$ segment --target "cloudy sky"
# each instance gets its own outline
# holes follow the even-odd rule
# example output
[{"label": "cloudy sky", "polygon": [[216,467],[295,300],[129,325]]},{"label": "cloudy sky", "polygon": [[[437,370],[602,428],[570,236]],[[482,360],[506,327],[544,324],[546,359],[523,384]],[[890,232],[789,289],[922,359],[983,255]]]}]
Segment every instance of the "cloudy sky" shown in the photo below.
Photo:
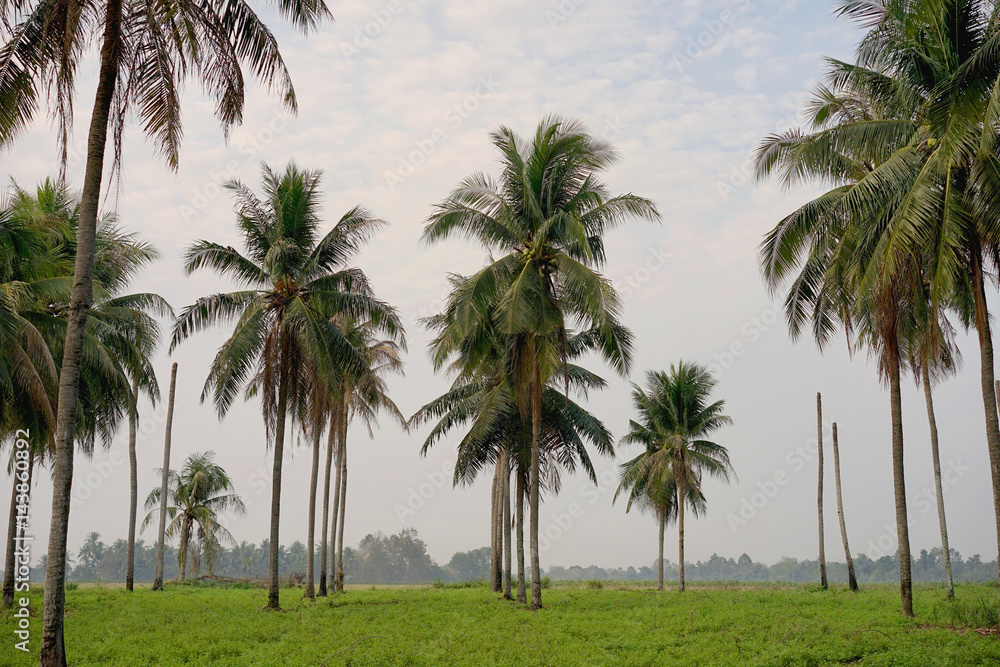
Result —
[{"label": "cloudy sky", "polygon": [[[877,557],[895,550],[888,397],[863,354],[851,360],[843,343],[821,355],[808,340],[793,345],[757,271],[755,248],[765,231],[817,191],[749,182],[748,159],[763,136],[796,124],[799,105],[823,74],[823,56],[849,59],[860,32],[830,14],[832,3],[801,0],[574,0],[434,3],[427,0],[345,0],[329,5],[337,20],[307,39],[272,21],[296,85],[301,112],[289,119],[274,99],[256,90],[248,96],[245,121],[226,145],[209,103],[192,84],[185,95],[185,137],[178,174],[162,166],[138,131],[127,134],[119,209],[122,220],[160,249],[163,258],[136,282],[134,290],[159,292],[178,309],[229,285],[212,274],[182,275],[180,253],[196,238],[238,245],[231,202],[217,184],[232,177],[256,186],[260,160],[279,168],[289,161],[324,171],[324,205],[329,224],[360,202],[391,223],[358,259],[381,295],[399,308],[408,324],[407,376],[391,381],[392,396],[407,415],[446,389],[449,379],[434,374],[425,351],[429,338],[416,321],[439,308],[448,272],[472,272],[485,260],[481,249],[458,241],[428,248],[418,243],[424,219],[462,177],[497,168],[488,133],[502,123],[526,135],[549,113],[579,118],[618,147],[622,161],[605,175],[612,192],[631,191],[655,200],[664,217],[661,226],[637,221],[609,234],[607,272],[625,296],[625,319],[637,340],[633,377],[624,380],[596,364],[611,384],[588,404],[619,438],[631,414],[629,382],[683,359],[712,364],[734,425],[717,436],[728,447],[740,479],[729,486],[707,481],[708,516],[688,524],[688,559],[746,554],[768,563],[784,556],[816,558],[815,393],[822,391],[827,421],[839,423],[846,515],[853,550]],[[449,481],[454,439],[440,443],[426,459],[417,453],[427,430],[410,435],[386,421],[371,440],[362,427],[352,428],[346,540],[355,545],[366,533],[416,527],[439,564],[456,552],[488,545],[489,480],[453,490]],[[230,521],[236,539],[258,542],[268,535],[270,466],[258,403],[238,404],[222,422],[199,398],[210,360],[227,330],[199,334],[154,362],[162,388],[167,386],[171,361],[179,363],[173,464],[193,452],[214,450],[250,507],[247,517]],[[582,477],[566,477],[560,497],[547,499],[541,512],[543,565],[625,566],[652,563],[656,548],[655,522],[612,503],[616,464],[635,451],[622,446],[618,460],[594,459],[603,483],[596,488]],[[936,393],[952,547],[967,555],[997,556],[975,341],[961,338],[967,368]],[[96,529],[107,543],[125,536],[128,512],[127,432],[123,427],[108,451],[76,462],[70,538],[73,551]],[[912,546],[917,551],[939,545],[923,397],[909,381],[903,394]],[[27,186],[56,172],[52,127],[41,121],[0,158],[0,172]],[[286,461],[280,541],[305,540],[310,453],[304,449]],[[163,414],[145,404],[139,449],[140,496],[155,486],[162,455]],[[82,78],[70,178],[79,184],[96,60]],[[44,553],[52,486],[44,479],[32,498],[36,554]],[[827,555],[842,561],[832,483],[827,486]]]}]

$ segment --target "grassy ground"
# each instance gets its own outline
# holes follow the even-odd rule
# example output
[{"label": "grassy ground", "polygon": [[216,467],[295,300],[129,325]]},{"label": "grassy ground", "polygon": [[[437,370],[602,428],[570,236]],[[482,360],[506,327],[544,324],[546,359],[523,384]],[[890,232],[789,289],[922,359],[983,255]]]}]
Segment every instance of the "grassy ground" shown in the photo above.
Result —
[{"label": "grassy ground", "polygon": [[[327,665],[863,665],[867,666],[1000,665],[1000,637],[974,628],[996,623],[997,587],[962,586],[954,603],[946,602],[942,587],[917,586],[914,620],[900,617],[897,591],[891,586],[869,586],[858,595],[839,588],[825,592],[802,586],[693,585],[686,593],[593,583],[554,586],[544,592],[545,609],[535,613],[501,600],[485,588],[354,588],[346,594],[316,603],[303,602],[298,588],[282,591],[282,612],[264,612],[265,590],[171,585],[163,592],[140,590],[130,594],[119,588],[83,587],[68,593],[66,639],[72,667],[166,665],[312,666]],[[37,665],[42,592],[32,590],[31,657],[13,649],[14,618],[9,610],[0,613],[0,665]]]}]

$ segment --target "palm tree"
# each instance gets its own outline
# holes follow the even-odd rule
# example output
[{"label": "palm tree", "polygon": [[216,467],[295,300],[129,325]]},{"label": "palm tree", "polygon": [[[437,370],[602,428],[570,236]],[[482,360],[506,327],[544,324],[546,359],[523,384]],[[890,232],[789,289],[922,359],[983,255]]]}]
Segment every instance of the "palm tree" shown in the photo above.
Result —
[{"label": "palm tree", "polygon": [[[245,504],[238,494],[233,492],[233,483],[224,469],[214,463],[215,452],[210,452],[190,454],[179,473],[173,470],[168,471],[168,488],[164,504],[160,489],[153,489],[146,498],[145,507],[150,510],[142,524],[142,529],[150,525],[157,514],[164,514],[172,520],[164,534],[165,538],[179,537],[178,563],[180,568],[179,580],[184,582],[192,541],[201,558],[192,560],[196,570],[200,567],[200,559],[204,560],[211,574],[223,542],[236,546],[235,541],[227,529],[218,522],[221,513],[245,514]],[[165,504],[165,513],[160,509]]]},{"label": "palm tree", "polygon": [[832,443],[834,462],[835,485],[839,523],[845,554],[848,575],[849,589],[855,593],[859,590],[852,556],[850,551],[843,504],[841,482],[839,448],[838,427],[835,421],[832,425]]},{"label": "palm tree", "polygon": [[[96,227],[107,140],[110,129],[115,164],[121,156],[121,139],[127,115],[134,112],[170,167],[176,170],[181,137],[180,88],[189,71],[194,71],[216,103],[216,114],[226,130],[241,121],[244,101],[244,80],[241,66],[245,65],[270,88],[277,91],[287,108],[296,109],[295,93],[275,39],[246,2],[214,0],[205,3],[188,0],[168,5],[108,0],[72,10],[45,2],[4,4],[0,24],[0,101],[0,146],[8,145],[35,117],[41,91],[48,91],[59,127],[58,135],[63,163],[72,115],[76,73],[89,44],[99,42],[100,66],[89,132],[78,247],[64,361],[60,381],[50,552],[56,567],[48,568],[41,664],[45,667],[66,665],[65,648],[62,637],[66,541],[72,473],[73,429],[85,325],[92,295]],[[309,0],[301,3],[280,3],[279,11],[305,33],[330,15],[322,0]]]},{"label": "palm tree", "polygon": [[164,545],[166,538],[167,503],[169,499],[170,467],[169,469],[172,439],[172,428],[178,363],[174,362],[171,367],[171,371],[165,429],[164,442],[163,464],[160,470],[161,478],[159,517],[155,563],[155,574],[153,586],[153,590],[162,590],[164,574]]},{"label": "palm tree", "polygon": [[816,402],[817,408],[817,429],[818,477],[818,489],[817,493],[818,505],[819,562],[821,586],[824,590],[828,589],[828,585],[825,554],[825,537],[823,515],[823,494],[824,472],[823,438],[822,400],[821,393],[817,392]]},{"label": "palm tree", "polygon": [[[364,362],[364,370],[359,376],[342,375],[333,389],[333,395],[337,400],[333,408],[339,412],[332,420],[338,427],[338,464],[334,523],[330,538],[336,533],[337,562],[333,588],[338,592],[343,592],[345,570],[344,565],[344,529],[346,516],[347,464],[347,432],[352,417],[360,417],[368,429],[369,437],[374,437],[373,428],[379,413],[384,411],[405,427],[406,421],[396,405],[388,396],[388,388],[385,378],[389,373],[402,373],[402,362],[398,353],[405,344],[402,328],[388,330],[377,321],[349,316],[335,318],[335,325]],[[380,340],[377,335],[391,333],[390,338]]]},{"label": "palm tree", "polygon": [[723,413],[724,401],[707,402],[716,382],[704,366],[683,361],[671,366],[670,372],[650,371],[646,374],[647,390],[633,384],[632,400],[640,421],[630,420],[629,431],[622,439],[622,444],[640,444],[645,450],[631,460],[623,464],[619,492],[629,488],[630,505],[633,499],[642,499],[660,512],[661,527],[669,516],[668,496],[676,508],[679,538],[679,591],[685,590],[684,555],[685,508],[689,506],[696,518],[705,511],[702,484],[704,473],[727,482],[735,475],[726,448],[705,438],[733,421]]},{"label": "palm tree", "polygon": [[531,142],[526,142],[505,126],[491,134],[503,165],[499,182],[481,173],[466,179],[437,207],[429,219],[422,238],[429,244],[457,234],[478,240],[491,254],[490,264],[469,279],[461,312],[438,356],[450,354],[479,319],[492,319],[516,351],[514,381],[519,403],[527,407],[532,421],[531,469],[529,486],[532,607],[541,607],[541,575],[538,550],[540,440],[543,388],[559,370],[560,342],[572,327],[596,331],[600,339],[595,346],[619,373],[626,374],[630,363],[630,340],[616,324],[622,306],[610,282],[596,271],[604,262],[603,232],[634,216],[654,220],[660,218],[652,201],[628,194],[611,197],[597,176],[618,158],[611,145],[588,134],[581,123],[553,117],[542,119]]},{"label": "palm tree", "polygon": [[279,609],[278,559],[281,476],[287,415],[299,413],[311,375],[317,373],[331,386],[341,377],[360,378],[367,370],[366,361],[334,324],[333,317],[344,314],[365,319],[391,336],[402,335],[402,326],[395,310],[375,297],[363,271],[345,266],[383,223],[361,207],[350,209],[327,234],[320,236],[319,197],[320,171],[304,171],[290,164],[282,174],[262,165],[264,199],[259,199],[247,186],[235,181],[225,185],[236,194],[238,227],[243,237],[246,255],[229,246],[201,240],[189,247],[184,261],[187,274],[208,267],[240,284],[243,290],[206,296],[184,309],[174,325],[171,350],[194,332],[236,319],[233,333],[216,354],[202,393],[202,401],[211,394],[220,420],[245,386],[247,399],[260,394],[268,441],[274,449],[270,538],[270,582],[268,608]]}]

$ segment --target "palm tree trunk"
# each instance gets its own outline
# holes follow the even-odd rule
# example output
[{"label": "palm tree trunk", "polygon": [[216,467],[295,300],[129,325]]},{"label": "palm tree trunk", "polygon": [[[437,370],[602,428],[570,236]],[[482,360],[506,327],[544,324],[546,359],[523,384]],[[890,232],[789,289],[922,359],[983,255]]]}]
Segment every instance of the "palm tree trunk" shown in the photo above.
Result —
[{"label": "palm tree trunk", "polygon": [[137,463],[136,448],[137,426],[138,378],[134,376],[132,386],[132,396],[135,404],[136,414],[130,414],[129,421],[129,440],[130,484],[130,504],[126,572],[126,591],[134,591],[135,536],[135,528],[137,513],[138,492],[137,483]]},{"label": "palm tree trunk", "polygon": [[184,582],[186,578],[186,571],[189,540],[192,526],[190,517],[185,516],[182,523],[182,528],[178,555],[179,573],[179,581]]},{"label": "palm tree trunk", "polygon": [[929,364],[925,358],[922,365],[923,386],[930,430],[932,460],[938,509],[939,524],[941,535],[947,594],[948,599],[954,599],[954,589],[943,492],[939,451],[939,438],[933,401],[932,388],[929,373]]},{"label": "palm tree trunk", "polygon": [[337,543],[338,549],[337,569],[335,581],[335,588],[338,593],[344,593],[344,564],[343,560],[344,538],[344,530],[346,511],[347,471],[347,405],[345,399],[341,414],[341,449],[340,453],[341,475],[339,518]]},{"label": "palm tree trunk", "polygon": [[318,427],[314,436],[308,512],[308,527],[307,531],[308,541],[308,558],[306,570],[306,576],[304,597],[315,600],[315,587],[314,583],[315,569],[315,535],[316,503],[320,455],[320,434]]},{"label": "palm tree trunk", "polygon": [[976,247],[972,251],[973,265],[973,291],[975,307],[976,326],[979,338],[981,357],[981,382],[985,413],[987,440],[993,488],[994,507],[998,545],[1000,550],[1000,421],[998,421],[998,398],[1000,394],[994,385],[994,355],[985,290],[985,286],[982,263],[982,248]]},{"label": "palm tree trunk", "polygon": [[328,553],[329,527],[330,491],[331,474],[332,470],[335,425],[331,423],[328,439],[324,484],[320,557],[320,571],[318,596],[327,597],[327,577],[328,569],[327,565]]},{"label": "palm tree trunk", "polygon": [[524,500],[525,492],[523,478],[518,470],[516,482],[516,515],[517,555],[518,578],[517,593],[517,602],[521,604],[527,604],[524,550]]},{"label": "palm tree trunk", "polygon": [[[334,483],[332,516],[330,538],[330,557],[328,591],[335,591],[335,580],[337,548],[339,541],[337,535],[339,522],[342,474],[341,467],[341,447],[339,417],[336,422],[337,435],[335,436],[335,468],[336,474]],[[330,446],[334,446],[332,440]]]},{"label": "palm tree trunk", "polygon": [[893,335],[886,342],[886,352],[888,356],[892,422],[892,458],[899,558],[900,586],[902,609],[904,616],[913,617],[912,596],[911,559],[908,531],[908,522],[905,490],[902,410],[901,404],[900,367],[898,345]]},{"label": "palm tree trunk", "polygon": [[818,517],[819,551],[819,561],[821,585],[825,591],[828,587],[825,553],[825,536],[823,514],[823,494],[824,472],[823,438],[822,405],[821,394],[818,392],[816,397],[817,407],[818,473],[818,489],[817,493]]},{"label": "palm tree trunk", "polygon": [[859,591],[854,565],[849,546],[842,496],[839,451],[838,430],[837,423],[832,423],[832,442],[834,463],[835,485],[839,521],[846,560],[850,590],[855,592]]},{"label": "palm tree trunk", "polygon": [[685,589],[685,556],[684,552],[685,510],[686,501],[684,479],[677,475],[678,515],[678,534],[679,544],[678,548],[679,558],[678,569],[679,567],[679,585],[678,590],[683,593]]},{"label": "palm tree trunk", "polygon": [[539,497],[540,433],[542,401],[542,390],[540,362],[536,351],[534,358],[534,375],[532,404],[532,438],[529,489],[529,504],[530,518],[529,545],[531,564],[531,571],[532,609],[538,609],[542,607],[541,592],[541,575],[539,557],[538,530],[539,526]]},{"label": "palm tree trunk", "polygon": [[659,539],[658,543],[659,547],[658,552],[659,556],[658,561],[658,580],[657,591],[664,591],[664,547],[665,517],[663,512],[658,512],[658,527]]},{"label": "palm tree trunk", "polygon": [[512,520],[510,502],[510,451],[506,448],[503,453],[503,492],[502,496],[503,508],[503,533],[504,555],[504,599],[512,600],[512,551],[511,538],[512,528],[511,524]]},{"label": "palm tree trunk", "polygon": [[499,480],[501,474],[499,459],[495,466],[491,489],[491,519],[490,528],[491,538],[490,577],[491,591],[498,592],[502,587],[502,574],[501,555],[502,551],[500,541],[500,519],[501,509],[499,499],[500,495]]},{"label": "palm tree trunk", "polygon": [[54,460],[52,469],[53,491],[44,598],[42,638],[40,652],[40,667],[65,667],[64,620],[67,541],[72,485],[75,423],[83,342],[87,318],[93,298],[93,274],[97,217],[110,112],[116,86],[119,62],[122,0],[107,0],[101,50],[101,62],[88,137],[88,151],[77,231],[77,244],[73,284],[59,382]]},{"label": "palm tree trunk", "polygon": [[289,369],[283,368],[287,361],[287,345],[282,345],[279,373],[279,382],[275,431],[273,472],[269,546],[269,588],[267,608],[275,610],[280,609],[279,589],[279,560],[280,556],[279,533],[281,481],[283,460],[283,453],[286,419]]},{"label": "palm tree trunk", "polygon": [[[22,495],[27,496],[24,504],[30,505],[30,497],[33,480],[33,466],[35,457],[33,451],[28,456],[27,467],[26,492],[16,478],[19,474],[15,468],[14,473],[15,477],[12,481],[12,493],[7,538],[7,546],[4,572],[3,595],[3,607],[12,607],[14,602],[15,584],[15,566],[16,557],[15,550],[17,542],[16,537],[19,531],[17,525],[18,507],[17,496]],[[23,494],[18,491],[20,486]]]},{"label": "palm tree trunk", "polygon": [[164,547],[167,513],[168,477],[169,472],[172,426],[177,368],[177,362],[172,363],[165,431],[164,452],[162,468],[157,548],[156,553],[156,566],[153,590],[163,590],[164,562]]}]

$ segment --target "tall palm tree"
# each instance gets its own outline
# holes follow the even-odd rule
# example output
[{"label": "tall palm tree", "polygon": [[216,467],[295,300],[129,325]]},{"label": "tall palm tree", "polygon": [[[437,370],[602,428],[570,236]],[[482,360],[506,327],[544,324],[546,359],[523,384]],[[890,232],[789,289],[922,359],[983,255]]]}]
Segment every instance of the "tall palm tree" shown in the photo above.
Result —
[{"label": "tall palm tree", "polygon": [[[664,559],[665,527],[678,519],[677,487],[671,475],[654,474],[637,479],[631,486],[624,486],[621,482],[616,490],[613,501],[617,501],[618,496],[624,492],[628,495],[626,513],[630,511],[634,505],[642,512],[653,513],[657,523],[658,533],[657,591],[664,591]],[[705,497],[693,487],[688,490],[688,504],[693,507],[698,507],[700,513],[706,509]],[[628,471],[623,467],[623,473]]]},{"label": "tall palm tree", "polygon": [[428,220],[422,239],[430,244],[454,235],[477,239],[491,254],[490,264],[468,280],[467,304],[459,309],[463,315],[452,323],[451,345],[441,347],[444,355],[455,349],[478,319],[493,319],[516,351],[514,382],[520,403],[532,419],[531,470],[529,488],[532,607],[541,607],[541,575],[538,550],[540,437],[544,386],[559,370],[560,342],[571,327],[596,331],[600,339],[595,346],[616,371],[625,375],[630,364],[630,339],[616,323],[622,305],[610,281],[596,271],[605,260],[603,233],[632,217],[660,219],[653,202],[631,194],[610,196],[598,175],[618,159],[611,145],[588,134],[583,124],[553,116],[543,119],[529,143],[504,126],[491,135],[503,166],[499,182],[481,173],[464,180],[435,210]]},{"label": "tall palm tree", "polygon": [[832,425],[832,444],[834,463],[835,486],[840,530],[845,554],[848,576],[849,589],[855,593],[859,590],[852,556],[850,550],[843,504],[841,481],[839,449],[838,427],[836,421]]},{"label": "tall palm tree", "polygon": [[291,163],[282,174],[262,165],[263,199],[240,182],[227,182],[237,201],[237,222],[247,253],[242,254],[232,247],[203,240],[190,245],[184,261],[187,274],[207,267],[237,282],[244,290],[204,297],[182,311],[174,326],[171,349],[198,330],[236,320],[235,328],[214,359],[201,396],[203,401],[211,394],[220,420],[245,387],[247,399],[260,394],[269,445],[273,447],[273,465],[268,608],[279,609],[278,536],[284,441],[287,416],[294,416],[302,405],[311,374],[319,373],[332,386],[341,377],[360,378],[366,373],[366,360],[334,324],[335,316],[349,315],[370,321],[372,326],[392,336],[402,335],[402,325],[394,308],[376,298],[362,270],[346,266],[383,222],[359,206],[347,212],[327,234],[320,235],[319,171],[301,170]]},{"label": "tall palm tree", "polygon": [[[200,559],[205,561],[208,571],[212,572],[224,542],[235,546],[236,542],[227,529],[219,523],[219,515],[223,513],[242,515],[246,512],[245,504],[239,495],[234,492],[232,481],[224,469],[214,462],[215,452],[210,452],[190,454],[179,472],[172,470],[168,471],[168,485],[165,514],[171,521],[164,534],[165,538],[179,537],[178,561],[180,570],[179,580],[184,581],[192,544],[196,547],[200,558],[191,559],[196,571],[200,566]],[[142,524],[142,528],[152,524],[154,517],[161,513],[162,502],[161,489],[155,487],[146,498],[145,507],[150,510]]]},{"label": "tall palm tree", "polygon": [[669,517],[667,497],[671,497],[676,509],[679,539],[679,591],[685,590],[684,560],[685,507],[689,507],[696,518],[705,511],[702,483],[705,474],[727,482],[735,475],[726,448],[706,438],[733,421],[723,413],[724,401],[708,402],[716,381],[704,366],[683,361],[671,366],[670,372],[650,371],[646,373],[647,389],[633,385],[632,400],[639,420],[630,420],[628,433],[622,438],[622,444],[640,444],[645,451],[621,466],[622,472],[619,493],[628,488],[630,500],[644,498],[662,513],[661,525]]},{"label": "tall palm tree", "polygon": [[[110,130],[116,164],[121,154],[121,140],[126,117],[134,112],[171,168],[176,169],[181,136],[180,89],[189,71],[193,71],[216,102],[216,114],[226,130],[241,121],[244,102],[244,65],[279,95],[287,108],[296,109],[295,93],[274,36],[244,0],[152,4],[107,0],[67,10],[64,5],[44,2],[6,3],[0,10],[0,147],[8,145],[30,124],[38,109],[42,91],[47,92],[59,127],[58,135],[63,162],[72,118],[76,74],[90,43],[99,43],[100,63],[88,138],[78,250],[76,256],[67,343],[60,380],[52,519],[49,560],[57,565],[47,571],[41,665],[62,667],[66,662],[63,637],[64,569],[72,470],[72,438],[85,325],[92,299],[96,228],[106,150]],[[305,33],[330,14],[321,0],[278,4],[279,12]]]}]

